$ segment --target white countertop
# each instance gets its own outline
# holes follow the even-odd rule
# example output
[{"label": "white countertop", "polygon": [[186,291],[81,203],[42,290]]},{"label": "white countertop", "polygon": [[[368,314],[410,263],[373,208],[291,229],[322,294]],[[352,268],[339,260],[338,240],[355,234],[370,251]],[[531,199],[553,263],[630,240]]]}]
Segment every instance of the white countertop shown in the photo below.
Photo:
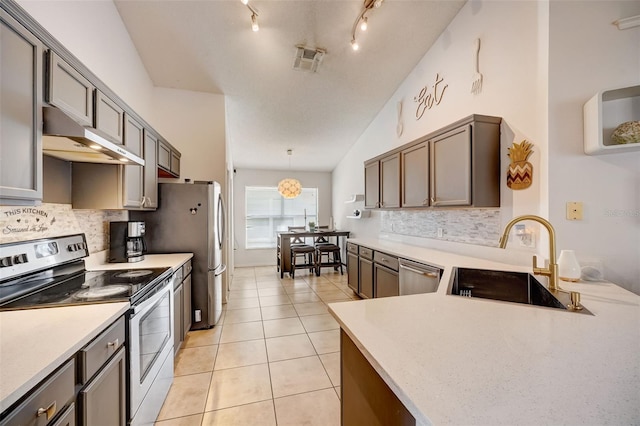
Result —
[{"label": "white countertop", "polygon": [[640,424],[640,297],[611,283],[560,283],[563,289],[581,291],[582,303],[594,316],[548,308],[447,295],[453,265],[489,269],[524,270],[520,267],[385,241],[369,240],[350,240],[365,246],[445,268],[438,293],[329,304],[330,310],[367,359],[419,422],[425,424]]},{"label": "white countertop", "polygon": [[109,250],[97,253],[85,259],[85,265],[86,269],[91,271],[100,270],[129,269],[155,268],[166,267],[170,267],[175,270],[193,257],[192,253],[155,254],[145,254],[145,259],[139,262],[125,263],[108,263],[106,260],[106,253]]},{"label": "white countertop", "polygon": [[2,412],[72,356],[101,332],[105,328],[126,312],[129,307],[129,302],[121,302],[52,308],[32,309],[0,312],[0,412]]},{"label": "white countertop", "polygon": [[[84,305],[54,308],[32,309],[0,312],[0,412],[2,412],[66,361],[110,324],[129,309],[129,302]],[[169,267],[175,270],[194,256],[190,253],[164,254],[145,255],[145,260],[133,263],[106,263],[106,256],[102,252],[85,259],[86,270],[131,269]]]}]

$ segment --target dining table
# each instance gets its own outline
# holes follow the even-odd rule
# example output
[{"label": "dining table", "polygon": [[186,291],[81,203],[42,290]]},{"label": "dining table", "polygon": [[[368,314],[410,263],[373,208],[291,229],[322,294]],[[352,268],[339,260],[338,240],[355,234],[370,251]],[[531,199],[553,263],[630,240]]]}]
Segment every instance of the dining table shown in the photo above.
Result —
[{"label": "dining table", "polygon": [[341,238],[345,239],[349,237],[350,231],[346,231],[322,229],[314,230],[300,230],[282,231],[277,233],[277,265],[280,273],[280,277],[283,278],[285,273],[291,274],[291,251],[290,247],[292,238],[298,237],[304,240],[310,240],[306,243],[312,246],[318,238],[323,237],[328,240],[333,240],[340,248],[342,259],[347,259],[343,252],[345,247],[340,244]]}]

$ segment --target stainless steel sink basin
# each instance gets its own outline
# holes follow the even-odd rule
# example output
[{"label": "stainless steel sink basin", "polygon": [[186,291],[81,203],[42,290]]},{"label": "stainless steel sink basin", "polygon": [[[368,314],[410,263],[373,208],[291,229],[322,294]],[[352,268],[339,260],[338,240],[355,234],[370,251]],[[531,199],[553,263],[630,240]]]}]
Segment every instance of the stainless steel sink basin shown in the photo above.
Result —
[{"label": "stainless steel sink basin", "polygon": [[[567,306],[570,302],[568,293],[561,291],[556,291],[554,295],[532,275],[528,273],[464,268],[454,268],[453,286],[451,291],[452,295],[481,298],[540,306],[559,309],[568,310]],[[585,308],[577,312],[592,314]]]}]

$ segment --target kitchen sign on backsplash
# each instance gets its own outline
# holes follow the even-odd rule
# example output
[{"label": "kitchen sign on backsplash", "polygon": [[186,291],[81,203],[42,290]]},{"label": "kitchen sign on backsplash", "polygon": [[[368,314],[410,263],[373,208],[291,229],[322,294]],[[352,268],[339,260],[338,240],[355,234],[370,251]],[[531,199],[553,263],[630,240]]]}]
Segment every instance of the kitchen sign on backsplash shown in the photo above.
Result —
[{"label": "kitchen sign on backsplash", "polygon": [[430,109],[435,105],[439,105],[448,86],[448,84],[443,84],[443,78],[438,74],[436,74],[435,82],[431,88],[428,84],[422,88],[417,96],[414,97],[414,101],[418,104],[415,115],[417,120],[421,119],[426,110]]},{"label": "kitchen sign on backsplash", "polygon": [[0,243],[6,243],[82,233],[86,235],[90,253],[104,250],[108,248],[108,222],[128,220],[128,212],[123,210],[73,210],[69,204],[51,204],[45,203],[36,207],[0,206]]}]

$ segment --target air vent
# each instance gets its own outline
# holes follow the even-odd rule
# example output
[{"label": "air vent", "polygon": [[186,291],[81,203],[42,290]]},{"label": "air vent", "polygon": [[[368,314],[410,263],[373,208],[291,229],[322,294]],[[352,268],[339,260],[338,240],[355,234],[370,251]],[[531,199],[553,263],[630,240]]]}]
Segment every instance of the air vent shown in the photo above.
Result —
[{"label": "air vent", "polygon": [[326,52],[324,49],[311,49],[307,47],[298,45],[300,46],[296,46],[296,52],[293,65],[294,69],[306,72],[316,72]]}]

